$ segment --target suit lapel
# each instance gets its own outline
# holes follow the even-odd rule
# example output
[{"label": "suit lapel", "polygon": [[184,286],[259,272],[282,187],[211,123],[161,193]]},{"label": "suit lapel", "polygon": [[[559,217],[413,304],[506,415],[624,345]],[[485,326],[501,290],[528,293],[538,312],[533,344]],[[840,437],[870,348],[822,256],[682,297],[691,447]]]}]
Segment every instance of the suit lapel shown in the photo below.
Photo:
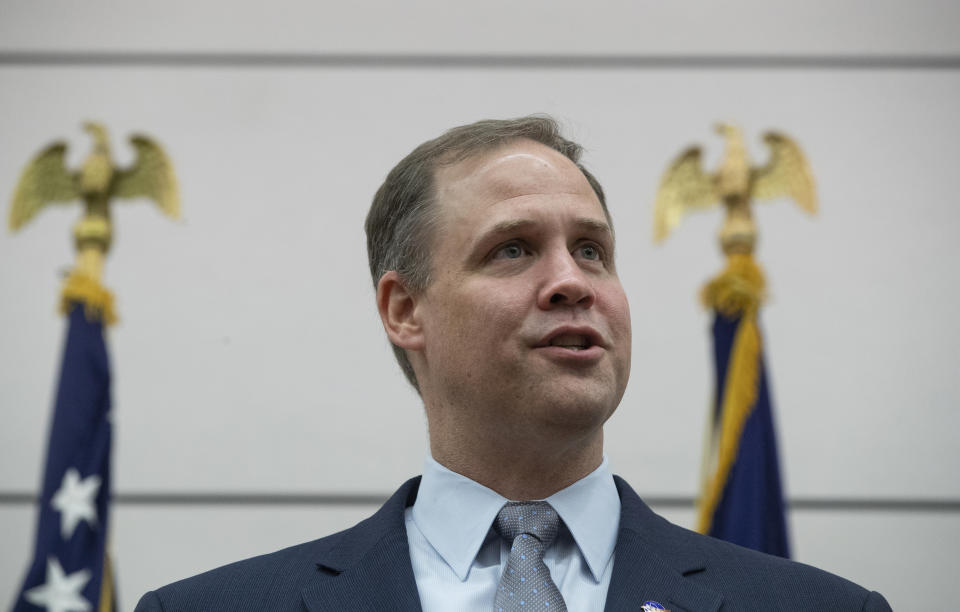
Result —
[{"label": "suit lapel", "polygon": [[620,530],[614,560],[614,568],[605,608],[606,612],[637,612],[643,603],[650,600],[658,601],[672,612],[714,612],[719,609],[722,598],[720,594],[700,586],[682,574],[647,546],[638,535],[626,530]]},{"label": "suit lapel", "polygon": [[722,595],[697,583],[691,576],[707,569],[699,552],[677,536],[683,532],[651,511],[622,479],[614,477],[621,497],[621,524],[615,551],[613,572],[605,609],[610,612],[637,612],[646,600],[658,601],[672,612],[717,612],[722,602]]},{"label": "suit lapel", "polygon": [[304,590],[302,594],[304,602],[310,611],[346,610],[400,610],[421,611],[420,602],[412,570],[405,533],[390,535],[360,560],[358,564],[314,586]]},{"label": "suit lapel", "polygon": [[404,520],[404,509],[415,501],[420,478],[415,478],[404,484],[375,515],[333,538],[330,546],[317,557],[318,582],[302,591],[301,596],[307,609],[313,611],[346,610],[406,610],[419,612],[421,608],[411,562]]}]

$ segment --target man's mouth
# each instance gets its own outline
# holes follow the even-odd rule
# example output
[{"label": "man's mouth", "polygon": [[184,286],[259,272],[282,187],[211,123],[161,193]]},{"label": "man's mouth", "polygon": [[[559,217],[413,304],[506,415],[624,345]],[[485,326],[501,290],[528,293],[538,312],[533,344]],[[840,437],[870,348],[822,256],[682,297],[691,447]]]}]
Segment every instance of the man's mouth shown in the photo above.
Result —
[{"label": "man's mouth", "polygon": [[567,325],[555,329],[534,345],[540,347],[556,347],[572,351],[586,351],[593,348],[603,348],[605,344],[601,335],[593,328],[589,326],[579,326]]},{"label": "man's mouth", "polygon": [[577,351],[587,349],[593,344],[587,336],[574,334],[561,334],[550,339],[549,346],[556,346],[571,350]]}]

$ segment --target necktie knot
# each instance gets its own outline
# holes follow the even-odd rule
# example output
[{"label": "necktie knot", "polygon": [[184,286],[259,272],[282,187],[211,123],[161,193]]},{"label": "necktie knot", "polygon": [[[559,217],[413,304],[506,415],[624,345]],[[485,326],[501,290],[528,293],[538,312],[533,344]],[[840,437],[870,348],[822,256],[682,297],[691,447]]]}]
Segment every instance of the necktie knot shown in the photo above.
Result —
[{"label": "necktie knot", "polygon": [[543,560],[544,552],[556,539],[560,519],[555,510],[546,502],[507,502],[494,520],[494,528],[511,546],[508,560],[498,586],[494,607],[494,612],[527,612],[531,610],[545,610],[549,612],[566,612],[566,607],[560,592]]},{"label": "necktie knot", "polygon": [[550,546],[556,538],[559,524],[559,518],[555,510],[546,502],[507,502],[495,518],[494,527],[500,536],[512,543],[518,538],[531,537],[536,538],[542,545],[544,549]]}]

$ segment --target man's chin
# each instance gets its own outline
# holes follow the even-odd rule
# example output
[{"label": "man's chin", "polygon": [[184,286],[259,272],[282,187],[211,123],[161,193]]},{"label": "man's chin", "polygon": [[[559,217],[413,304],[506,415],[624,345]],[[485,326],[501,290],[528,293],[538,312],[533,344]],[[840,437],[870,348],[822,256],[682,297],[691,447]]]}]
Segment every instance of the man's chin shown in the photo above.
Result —
[{"label": "man's chin", "polygon": [[581,380],[579,385],[557,385],[548,390],[542,391],[539,398],[533,399],[532,403],[539,405],[539,411],[545,416],[546,420],[559,427],[570,429],[593,429],[602,425],[615,411],[618,401],[608,385],[586,385]]}]

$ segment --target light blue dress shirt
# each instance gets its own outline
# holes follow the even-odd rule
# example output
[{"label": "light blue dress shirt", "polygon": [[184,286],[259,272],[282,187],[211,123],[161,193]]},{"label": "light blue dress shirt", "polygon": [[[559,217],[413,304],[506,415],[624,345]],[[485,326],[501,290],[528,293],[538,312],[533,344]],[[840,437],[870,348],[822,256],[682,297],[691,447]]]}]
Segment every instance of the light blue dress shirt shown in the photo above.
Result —
[{"label": "light blue dress shirt", "polygon": [[[492,490],[446,468],[428,456],[415,504],[404,513],[412,564],[423,612],[491,612],[497,587],[509,556],[509,545],[492,528],[493,520],[507,500]],[[570,612],[602,611],[612,575],[614,550],[619,526],[620,500],[605,457],[600,467],[582,479],[546,499],[563,520],[557,539],[546,552],[544,561]]]}]

